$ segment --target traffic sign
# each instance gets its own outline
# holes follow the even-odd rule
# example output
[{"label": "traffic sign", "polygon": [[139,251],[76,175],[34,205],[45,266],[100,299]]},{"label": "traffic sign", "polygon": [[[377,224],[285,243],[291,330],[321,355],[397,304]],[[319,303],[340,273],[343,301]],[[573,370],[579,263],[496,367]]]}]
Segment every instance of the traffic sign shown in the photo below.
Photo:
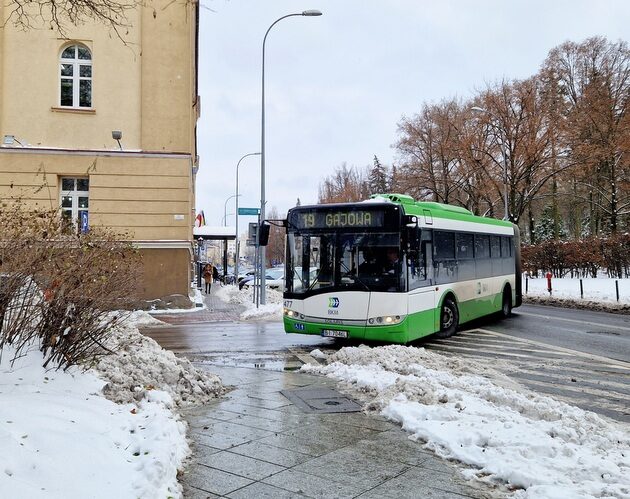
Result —
[{"label": "traffic sign", "polygon": [[260,211],[260,208],[243,208],[239,207],[238,210],[238,215],[259,215]]}]

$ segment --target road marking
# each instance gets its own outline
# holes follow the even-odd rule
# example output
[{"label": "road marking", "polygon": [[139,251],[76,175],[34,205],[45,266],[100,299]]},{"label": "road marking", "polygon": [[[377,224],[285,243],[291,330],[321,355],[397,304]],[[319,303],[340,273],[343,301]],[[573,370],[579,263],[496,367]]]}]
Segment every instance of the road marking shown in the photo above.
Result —
[{"label": "road marking", "polygon": [[521,315],[537,317],[552,320],[557,320],[581,324],[586,324],[599,327],[606,328],[610,328],[619,329],[630,332],[630,327],[625,326],[621,326],[591,322],[573,319],[564,318],[555,316],[545,315],[528,312],[524,312],[519,310],[520,311],[515,312],[515,315]]},{"label": "road marking", "polygon": [[[544,350],[532,348],[528,348],[523,351],[530,352],[540,353],[564,356],[573,356],[573,354],[565,352],[554,351],[550,351],[547,349]],[[445,339],[440,339],[435,342],[444,343],[457,346],[460,348],[466,348],[461,346],[462,341],[457,340]],[[521,347],[515,346],[510,346],[508,348],[514,349],[518,349]],[[478,347],[474,349],[477,351],[480,349]],[[510,344],[506,342],[502,344]],[[465,343],[470,343],[469,341]]]},{"label": "road marking", "polygon": [[[589,395],[597,397],[596,401],[584,397],[580,397],[584,402],[613,410],[617,412],[625,413],[628,409],[628,405],[622,405],[616,404],[610,401],[610,395],[604,392],[601,394],[597,391],[586,388],[580,388],[567,385],[560,385],[548,383],[536,380],[530,380],[526,378],[517,378],[518,382],[523,385],[531,385],[543,388],[548,388],[552,387],[559,391],[565,391],[577,395],[581,394],[585,395]],[[542,394],[551,398],[562,397],[571,401],[571,405],[576,405],[576,401],[570,397],[560,394],[555,391],[551,393]],[[630,400],[627,396],[614,396],[614,398],[625,400]]]},{"label": "road marking", "polygon": [[[541,357],[535,356],[522,354],[499,352],[494,351],[486,353],[497,355],[512,357],[520,358],[533,359],[539,360]],[[436,349],[438,350],[447,352],[454,349],[459,350],[474,352],[479,354],[480,352],[479,348],[470,348],[464,347],[448,344],[442,344],[446,349]],[[433,345],[438,346],[441,344],[434,340]],[[553,360],[552,358],[548,360]]]},{"label": "road marking", "polygon": [[[630,385],[623,383],[619,383],[607,380],[589,379],[584,376],[584,366],[582,363],[581,369],[571,369],[565,370],[561,373],[556,373],[546,372],[521,366],[518,367],[518,372],[546,378],[561,379],[568,379],[573,378],[578,380],[578,382],[582,381],[597,385],[603,388],[615,388],[621,390],[628,390]],[[606,396],[610,397],[615,394],[619,393],[621,397],[630,397],[630,394],[626,394],[622,392],[613,391],[611,392],[606,392]],[[570,371],[574,371],[578,374],[569,374]],[[593,387],[588,387],[591,389],[597,389]]]},{"label": "road marking", "polygon": [[465,334],[465,335],[459,333],[456,337],[459,341],[463,341],[467,343],[471,343],[478,344],[479,339],[483,339],[483,342],[498,345],[510,345],[514,342],[505,339],[499,338],[495,338],[490,335],[472,335],[468,332]]},{"label": "road marking", "polygon": [[593,354],[590,354],[579,351],[557,346],[552,345],[537,341],[520,338],[486,329],[476,328],[476,330],[484,332],[488,334],[504,338],[511,338],[518,342],[527,343],[538,346],[571,354],[580,357],[604,363],[609,366],[619,367],[630,370],[630,363]]}]

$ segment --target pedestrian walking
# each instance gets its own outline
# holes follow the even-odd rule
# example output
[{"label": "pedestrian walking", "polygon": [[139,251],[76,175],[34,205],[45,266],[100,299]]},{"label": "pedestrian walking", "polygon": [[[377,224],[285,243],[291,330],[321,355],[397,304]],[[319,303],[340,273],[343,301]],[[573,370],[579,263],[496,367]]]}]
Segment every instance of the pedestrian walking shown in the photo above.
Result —
[{"label": "pedestrian walking", "polygon": [[210,293],[213,280],[213,274],[214,268],[212,264],[211,263],[207,263],[204,267],[202,275],[205,283],[205,293],[208,294]]}]

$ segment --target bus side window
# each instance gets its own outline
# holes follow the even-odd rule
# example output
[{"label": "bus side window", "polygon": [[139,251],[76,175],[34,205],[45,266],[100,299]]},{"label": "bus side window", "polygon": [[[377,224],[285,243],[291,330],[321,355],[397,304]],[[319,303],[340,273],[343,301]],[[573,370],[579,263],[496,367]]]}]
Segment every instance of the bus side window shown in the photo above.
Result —
[{"label": "bus side window", "polygon": [[427,285],[427,256],[426,252],[427,246],[426,241],[416,241],[416,244],[409,251],[407,264],[408,268],[409,289],[415,289],[419,287]]},{"label": "bus side window", "polygon": [[453,282],[457,279],[457,263],[455,259],[455,233],[451,232],[441,231],[434,230],[434,237],[433,262],[435,282],[438,284]]}]

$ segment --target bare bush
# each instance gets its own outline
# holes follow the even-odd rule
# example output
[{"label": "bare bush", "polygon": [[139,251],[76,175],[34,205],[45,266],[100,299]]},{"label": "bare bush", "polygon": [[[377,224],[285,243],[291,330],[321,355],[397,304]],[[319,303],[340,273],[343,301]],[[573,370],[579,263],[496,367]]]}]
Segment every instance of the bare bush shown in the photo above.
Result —
[{"label": "bare bush", "polygon": [[605,270],[610,277],[617,278],[630,277],[630,234],[625,233],[603,238],[592,237],[580,240],[563,241],[555,240],[548,240],[535,245],[524,246],[521,253],[523,270],[535,277],[540,273],[551,272],[554,277],[562,277],[568,275],[572,277],[597,277],[599,270]]},{"label": "bare bush", "polygon": [[56,210],[24,211],[19,201],[0,207],[0,320],[0,351],[6,343],[14,346],[19,357],[32,344],[39,346],[44,358],[44,365],[65,369],[72,365],[81,364],[88,365],[109,352],[103,343],[111,328],[123,319],[124,314],[110,312],[126,308],[135,302],[141,268],[139,254],[131,245],[105,229],[91,229],[89,233],[79,233],[64,223]]}]

